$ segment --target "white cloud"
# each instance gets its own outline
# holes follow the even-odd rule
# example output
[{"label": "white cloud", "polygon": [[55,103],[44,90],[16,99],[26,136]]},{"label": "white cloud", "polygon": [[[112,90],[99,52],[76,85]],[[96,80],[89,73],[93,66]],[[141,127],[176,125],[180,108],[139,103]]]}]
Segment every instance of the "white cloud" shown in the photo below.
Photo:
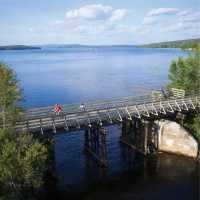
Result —
[{"label": "white cloud", "polygon": [[143,20],[142,25],[154,25],[158,23],[158,20],[156,18],[150,17],[145,17]]},{"label": "white cloud", "polygon": [[135,30],[137,30],[137,33],[136,31],[133,33],[136,33],[140,35],[141,36],[146,36],[150,34],[151,34],[152,29],[149,27],[139,27]]},{"label": "white cloud", "polygon": [[[149,12],[144,18],[141,27],[151,28],[155,31],[156,30],[160,30],[160,32],[165,33],[170,33],[182,31],[182,34],[196,31],[200,31],[200,12],[194,12],[187,10],[181,10],[174,8],[157,8],[159,9],[154,9]],[[170,14],[173,16],[171,17],[166,17],[164,18],[160,16],[165,14]],[[159,25],[155,27],[154,26],[154,25]]]},{"label": "white cloud", "polygon": [[127,15],[128,11],[125,9],[116,9],[118,10],[114,10],[112,13],[111,18],[110,16],[110,21],[117,21],[121,20]]},{"label": "white cloud", "polygon": [[177,13],[177,16],[186,16],[190,14],[191,14],[191,12],[187,10],[183,11],[181,11]]},{"label": "white cloud", "polygon": [[74,29],[70,30],[76,33],[83,33],[88,32],[88,27],[81,25],[76,26]]},{"label": "white cloud", "polygon": [[[109,39],[110,42],[114,38],[122,39],[133,38],[142,38],[142,40],[146,40],[148,38],[163,37],[167,37],[173,35],[173,37],[178,35],[183,36],[197,35],[200,29],[200,12],[197,12],[185,10],[179,10],[175,8],[161,8],[152,10],[147,14],[139,19],[137,17],[136,19],[130,18],[124,21],[123,19],[130,14],[130,11],[125,9],[117,9],[110,6],[106,6],[101,4],[94,4],[90,5],[87,5],[77,9],[69,10],[66,14],[66,18],[60,20],[56,20],[47,26],[42,27],[38,30],[34,28],[34,33],[38,31],[38,35],[42,32],[51,36],[52,37],[58,38],[62,37],[68,39],[72,38],[77,39],[83,38],[87,41],[91,41],[93,37],[96,42],[96,38],[100,38]],[[171,14],[171,16],[161,16],[166,14]],[[28,31],[32,32],[32,28]]]},{"label": "white cloud", "polygon": [[63,25],[65,23],[64,20],[57,20],[53,23],[56,25]]},{"label": "white cloud", "polygon": [[154,9],[150,11],[147,15],[148,16],[154,16],[168,14],[175,14],[180,10],[176,8],[157,8],[159,9]]},{"label": "white cloud", "polygon": [[180,18],[180,21],[185,22],[199,22],[200,20],[200,12],[196,12],[189,15],[183,16]]},{"label": "white cloud", "polygon": [[198,30],[200,30],[200,22],[196,23],[188,22],[190,23],[187,23],[179,22],[174,24],[161,28],[161,32],[176,32],[180,31],[184,32],[182,31],[186,32],[184,31],[188,32]]},{"label": "white cloud", "polygon": [[114,9],[111,7],[107,6],[103,6],[99,4],[94,4],[96,5],[91,5],[85,6],[75,10],[68,11],[66,14],[66,19],[62,20],[56,20],[48,25],[49,29],[53,32],[57,32],[62,30],[62,32],[78,35],[78,34],[85,35],[95,35],[100,33],[105,34],[118,33],[123,32],[122,28],[120,27],[124,24],[118,23],[114,23],[121,20],[127,15],[128,11],[129,10],[123,9]]},{"label": "white cloud", "polygon": [[116,34],[121,32],[125,32],[125,30],[120,25],[114,24],[97,24],[95,25],[79,25],[70,30],[73,34],[73,32],[75,33],[79,33],[92,35],[96,35],[101,33],[105,34],[112,33],[116,33]]},{"label": "white cloud", "polygon": [[138,35],[142,35],[142,36],[150,34],[152,31],[152,27],[144,25],[138,25],[132,26],[125,25],[121,26],[118,26],[116,30],[121,32],[134,34]]},{"label": "white cloud", "polygon": [[31,27],[27,30],[31,33],[33,33],[34,32],[34,28]]},{"label": "white cloud", "polygon": [[66,18],[69,19],[96,19],[102,19],[107,18],[110,14],[111,11],[112,13],[113,8],[109,6],[104,6],[100,4],[95,4],[91,5],[87,5],[82,7],[78,9],[71,10],[66,13]]},{"label": "white cloud", "polygon": [[182,30],[183,27],[181,23],[177,23],[179,24],[175,24],[161,28],[160,32],[161,31],[162,32],[176,32]]},{"label": "white cloud", "polygon": [[113,25],[96,25],[98,26],[94,27],[94,29],[97,33],[104,32],[109,32],[114,30],[117,28]]},{"label": "white cloud", "polygon": [[115,21],[123,19],[126,15],[127,14],[127,10],[125,9],[115,9],[110,6],[105,6],[101,4],[92,4],[90,5],[86,5],[78,9],[71,10],[67,12],[66,13],[66,18],[69,19],[75,19],[94,20],[106,20]]}]

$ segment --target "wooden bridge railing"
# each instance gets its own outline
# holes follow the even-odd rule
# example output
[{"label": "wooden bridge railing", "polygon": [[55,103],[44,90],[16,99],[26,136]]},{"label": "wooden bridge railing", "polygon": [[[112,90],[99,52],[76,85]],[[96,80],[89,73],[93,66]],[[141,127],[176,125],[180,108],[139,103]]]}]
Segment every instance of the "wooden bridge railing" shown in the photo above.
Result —
[{"label": "wooden bridge railing", "polygon": [[82,108],[80,104],[62,105],[62,113],[58,116],[55,115],[53,106],[51,106],[40,108],[29,109],[25,111],[24,116],[22,121],[16,123],[14,128],[17,130],[27,130],[35,132],[36,131],[40,131],[43,133],[44,130],[53,130],[55,133],[58,128],[64,128],[68,131],[72,127],[78,129],[85,126],[91,126],[92,123],[98,123],[100,126],[104,123],[116,123],[121,122],[124,117],[129,119],[147,117],[167,115],[167,114],[177,112],[175,111],[184,112],[189,112],[196,109],[200,108],[200,95],[199,94],[186,96],[183,98],[167,98],[163,97],[158,100],[152,99],[151,95],[144,96],[140,97],[127,97],[104,101],[100,101],[86,102]]}]

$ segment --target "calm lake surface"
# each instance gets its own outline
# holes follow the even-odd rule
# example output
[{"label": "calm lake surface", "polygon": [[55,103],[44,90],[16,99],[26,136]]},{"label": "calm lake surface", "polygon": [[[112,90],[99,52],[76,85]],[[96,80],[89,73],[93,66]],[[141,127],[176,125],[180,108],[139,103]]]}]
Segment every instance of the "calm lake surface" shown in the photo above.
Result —
[{"label": "calm lake surface", "polygon": [[[183,52],[178,49],[151,49],[128,47],[58,48],[51,48],[43,47],[42,50],[4,51],[0,51],[0,60],[12,67],[16,72],[21,85],[24,90],[25,101],[23,103],[23,107],[37,107],[51,105],[58,103],[74,103],[100,99],[108,99],[118,97],[136,95],[142,95],[153,89],[157,89],[169,82],[167,76],[170,63],[172,59],[176,59],[180,56],[187,56],[187,52]],[[59,195],[61,199],[61,191],[65,191],[71,197],[67,199],[138,199],[183,199],[187,200],[194,199],[198,199],[199,183],[200,172],[199,168],[193,160],[172,155],[164,154],[151,156],[145,159],[136,153],[129,152],[134,159],[131,163],[124,155],[125,148],[119,144],[120,130],[117,126],[108,126],[107,146],[109,166],[106,170],[99,167],[86,156],[83,151],[84,139],[83,131],[67,134],[63,134],[55,136],[55,168],[58,180]]]},{"label": "calm lake surface", "polygon": [[25,100],[24,105],[30,107],[34,107],[52,105],[56,103],[71,103],[99,99],[104,99],[116,97],[135,95],[141,95],[149,89],[156,89],[167,83],[167,74],[169,65],[171,61],[179,56],[184,56],[188,54],[176,49],[154,49],[132,48],[108,48],[103,47],[99,48],[45,48],[41,50],[9,51],[0,51],[0,60],[10,65],[16,71],[24,91]]}]

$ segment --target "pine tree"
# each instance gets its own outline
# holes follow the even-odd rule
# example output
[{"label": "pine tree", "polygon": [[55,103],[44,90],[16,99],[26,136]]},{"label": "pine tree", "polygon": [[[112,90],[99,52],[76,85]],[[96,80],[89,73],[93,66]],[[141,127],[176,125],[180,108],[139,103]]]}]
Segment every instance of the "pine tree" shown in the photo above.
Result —
[{"label": "pine tree", "polygon": [[183,89],[187,92],[185,93],[192,93],[190,92],[196,93],[200,91],[200,48],[198,48],[194,53],[190,53],[188,57],[186,58],[180,58],[176,61],[172,61],[169,71],[169,76],[168,74],[169,80],[172,82],[167,86],[170,87],[175,87],[179,89]]}]

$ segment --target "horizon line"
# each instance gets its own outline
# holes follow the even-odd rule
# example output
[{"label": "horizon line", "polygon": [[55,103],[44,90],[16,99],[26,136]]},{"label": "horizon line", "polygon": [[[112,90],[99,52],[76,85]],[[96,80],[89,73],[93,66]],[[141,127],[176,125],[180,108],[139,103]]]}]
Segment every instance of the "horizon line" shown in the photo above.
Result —
[{"label": "horizon line", "polygon": [[189,40],[193,40],[200,39],[200,37],[194,37],[196,38],[192,38],[176,40],[161,41],[148,43],[132,44],[88,44],[72,43],[52,43],[40,44],[42,43],[38,44],[17,44],[1,45],[0,43],[0,46],[40,46],[57,45],[61,45],[65,46],[63,45],[74,46],[136,46],[147,45],[159,43],[174,42]]}]

